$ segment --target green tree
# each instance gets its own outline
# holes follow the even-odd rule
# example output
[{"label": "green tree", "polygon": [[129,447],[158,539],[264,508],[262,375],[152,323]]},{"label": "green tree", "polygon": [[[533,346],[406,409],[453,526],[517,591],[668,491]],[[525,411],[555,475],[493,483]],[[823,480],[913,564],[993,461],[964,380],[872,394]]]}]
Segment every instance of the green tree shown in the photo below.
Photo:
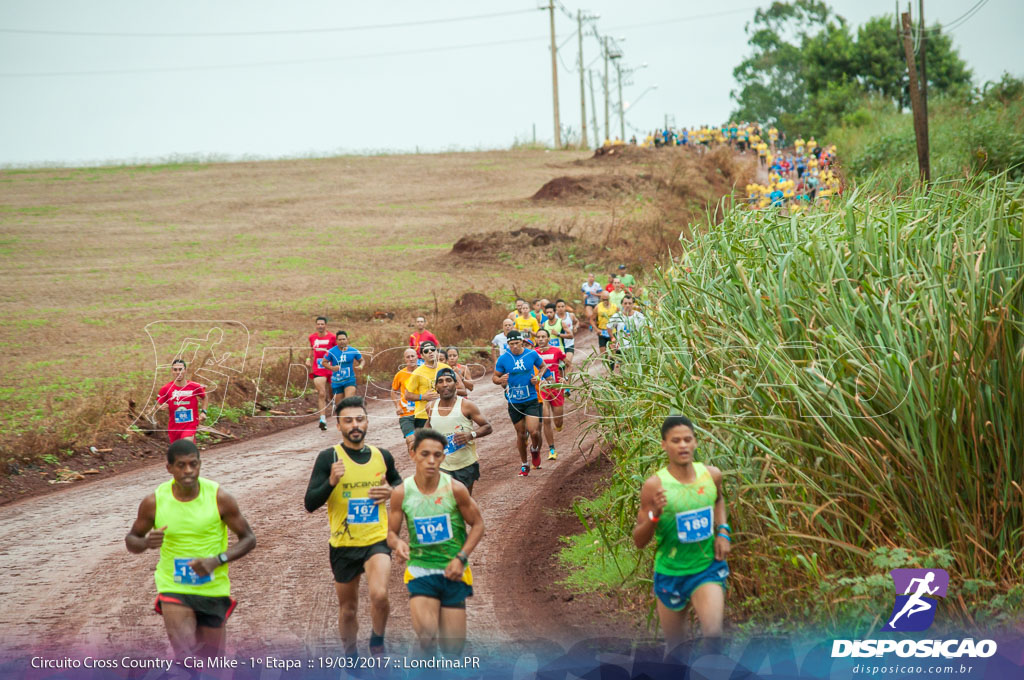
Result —
[{"label": "green tree", "polygon": [[753,53],[735,68],[733,74],[739,87],[730,94],[740,105],[734,116],[747,120],[778,120],[782,113],[803,111],[807,99],[805,65],[802,52],[805,39],[821,30],[833,15],[831,10],[822,0],[796,0],[792,2],[774,2],[769,8],[757,10],[752,21],[746,27]]}]

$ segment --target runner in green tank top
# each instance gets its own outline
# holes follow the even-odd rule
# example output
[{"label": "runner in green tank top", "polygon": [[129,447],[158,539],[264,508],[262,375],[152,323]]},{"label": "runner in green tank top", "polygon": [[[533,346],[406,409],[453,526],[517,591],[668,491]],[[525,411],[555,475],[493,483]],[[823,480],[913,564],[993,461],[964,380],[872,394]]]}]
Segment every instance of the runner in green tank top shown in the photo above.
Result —
[{"label": "runner in green tank top", "polygon": [[[173,477],[141,502],[137,517],[125,539],[128,552],[142,553],[149,549],[158,549],[161,555],[154,575],[158,593],[156,609],[162,616],[175,656],[179,660],[194,654],[222,656],[225,640],[224,625],[236,603],[231,597],[227,563],[243,556],[255,547],[256,539],[234,498],[212,481],[198,477],[201,463],[198,450],[192,440],[180,439],[172,444],[167,452],[167,470]],[[238,541],[228,548],[227,528],[236,534]]]},{"label": "runner in green tank top", "polygon": [[694,425],[684,416],[671,416],[665,419],[661,429],[663,449],[667,455],[667,465],[645,481],[641,491],[640,503],[633,538],[637,548],[644,548],[655,535],[657,539],[654,580],[657,610],[669,653],[690,636],[688,608],[692,607],[696,614],[704,637],[715,642],[721,637],[724,617],[724,589],[729,570],[725,561],[731,546],[731,530],[727,522],[725,501],[722,488],[722,473],[718,468],[693,461],[696,444]]},{"label": "runner in green tank top", "polygon": [[[430,427],[416,430],[411,457],[416,466],[416,473],[392,491],[389,518],[388,544],[397,558],[409,560],[404,578],[410,593],[410,611],[412,623],[422,654],[431,656],[439,642],[442,653],[449,656],[460,654],[466,639],[465,599],[472,595],[472,572],[468,565],[468,557],[484,535],[484,524],[478,507],[463,484],[451,476],[442,474],[440,467],[445,458],[446,437]],[[398,536],[404,519],[407,523],[409,543]]]}]

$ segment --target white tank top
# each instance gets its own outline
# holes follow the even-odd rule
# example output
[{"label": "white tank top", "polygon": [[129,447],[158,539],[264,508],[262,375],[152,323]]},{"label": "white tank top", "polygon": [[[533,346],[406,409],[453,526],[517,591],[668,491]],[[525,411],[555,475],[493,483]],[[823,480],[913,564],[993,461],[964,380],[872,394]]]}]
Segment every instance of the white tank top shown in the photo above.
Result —
[{"label": "white tank top", "polygon": [[469,432],[473,430],[473,421],[465,416],[462,411],[462,397],[457,395],[454,406],[446,417],[438,414],[439,399],[432,404],[429,414],[431,427],[447,437],[449,441],[445,450],[446,456],[441,465],[441,469],[453,471],[466,467],[478,461],[476,450],[476,439],[472,440],[467,444],[455,449],[456,445],[452,440],[452,436],[457,432]]}]

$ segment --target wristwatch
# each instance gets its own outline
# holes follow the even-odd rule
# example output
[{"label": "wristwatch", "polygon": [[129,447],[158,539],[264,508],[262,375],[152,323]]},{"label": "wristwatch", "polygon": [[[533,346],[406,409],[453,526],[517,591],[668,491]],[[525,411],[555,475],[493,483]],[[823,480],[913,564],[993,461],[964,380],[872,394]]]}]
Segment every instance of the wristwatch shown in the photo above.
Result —
[{"label": "wristwatch", "polygon": [[222,553],[217,556],[218,561],[222,565],[226,564],[229,561],[226,553]]}]

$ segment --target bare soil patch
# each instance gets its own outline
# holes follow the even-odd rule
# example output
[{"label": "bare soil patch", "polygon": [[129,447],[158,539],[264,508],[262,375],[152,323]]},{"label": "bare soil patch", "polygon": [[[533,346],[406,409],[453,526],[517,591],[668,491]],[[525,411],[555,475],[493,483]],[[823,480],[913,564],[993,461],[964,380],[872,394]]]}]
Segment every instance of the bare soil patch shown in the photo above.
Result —
[{"label": "bare soil patch", "polygon": [[452,253],[466,255],[497,257],[500,253],[508,251],[520,251],[525,248],[544,248],[554,243],[574,241],[573,237],[565,233],[530,227],[525,227],[511,231],[495,231],[466,235],[459,239],[452,247]]},{"label": "bare soil patch", "polygon": [[548,182],[530,198],[535,201],[566,200],[597,200],[620,199],[639,192],[650,191],[658,189],[658,183],[649,172],[636,175],[617,174],[609,175],[564,176],[555,178]]}]

